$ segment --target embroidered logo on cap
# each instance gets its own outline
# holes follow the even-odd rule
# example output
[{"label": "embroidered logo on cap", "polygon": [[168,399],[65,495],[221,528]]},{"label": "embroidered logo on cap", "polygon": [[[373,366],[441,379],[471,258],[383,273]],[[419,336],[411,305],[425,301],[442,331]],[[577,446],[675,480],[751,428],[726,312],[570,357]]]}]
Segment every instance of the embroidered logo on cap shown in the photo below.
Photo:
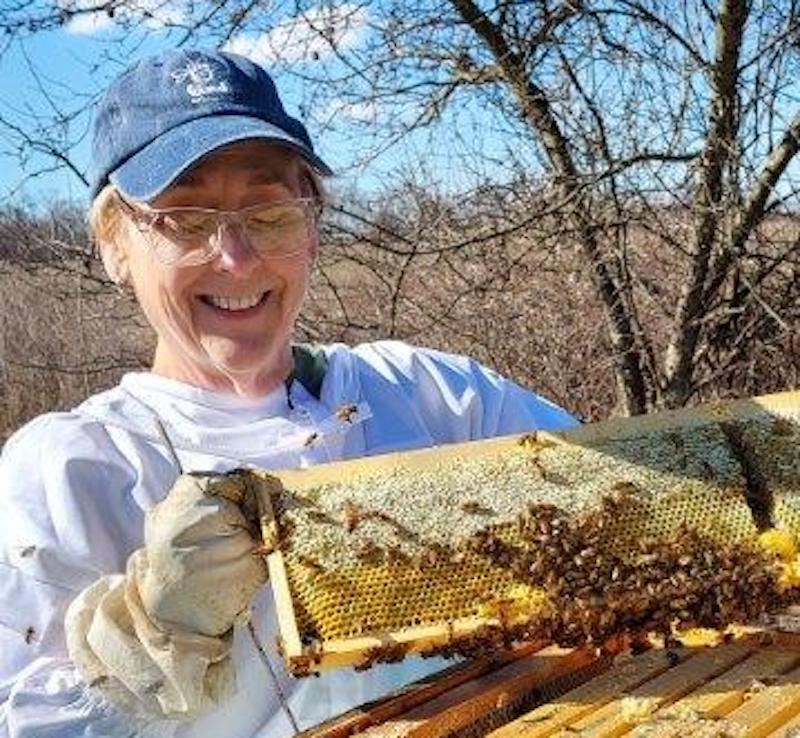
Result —
[{"label": "embroidered logo on cap", "polygon": [[205,62],[189,61],[184,68],[172,72],[171,77],[179,84],[186,83],[186,91],[190,98],[192,104],[203,103],[208,97],[229,92],[230,88],[225,80],[215,80],[214,70],[210,64]]}]

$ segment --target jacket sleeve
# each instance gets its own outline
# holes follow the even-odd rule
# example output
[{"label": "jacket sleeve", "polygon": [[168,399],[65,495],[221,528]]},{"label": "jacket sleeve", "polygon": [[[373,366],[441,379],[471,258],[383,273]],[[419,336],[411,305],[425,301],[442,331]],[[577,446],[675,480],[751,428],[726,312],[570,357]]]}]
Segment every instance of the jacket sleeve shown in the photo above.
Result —
[{"label": "jacket sleeve", "polygon": [[404,417],[415,425],[422,424],[436,443],[451,443],[535,430],[561,430],[578,425],[578,421],[563,409],[470,358],[412,346],[398,341],[382,341],[356,347],[355,352],[361,364],[359,373],[372,398],[372,410],[378,422],[386,422],[385,417],[392,417],[399,433],[403,433]]},{"label": "jacket sleeve", "polygon": [[27,425],[7,442],[0,457],[0,678],[0,737],[57,736],[61,738],[89,735],[120,736],[169,734],[169,726],[134,727],[96,691],[82,682],[67,655],[63,623],[66,607],[79,591],[103,575],[123,571],[128,553],[141,544],[143,513],[131,495],[135,476],[100,424],[68,413],[43,416]]}]

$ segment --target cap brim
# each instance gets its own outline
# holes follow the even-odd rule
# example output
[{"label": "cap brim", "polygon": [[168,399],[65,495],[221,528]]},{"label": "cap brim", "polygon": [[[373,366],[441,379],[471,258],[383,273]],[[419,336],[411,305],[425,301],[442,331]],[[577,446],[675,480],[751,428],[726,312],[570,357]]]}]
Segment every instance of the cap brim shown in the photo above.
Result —
[{"label": "cap brim", "polygon": [[301,141],[289,135],[281,129],[263,120],[247,116],[223,115],[195,119],[166,132],[127,160],[109,175],[109,179],[125,197],[137,201],[149,201],[163,192],[184,172],[199,160],[220,147],[239,141],[259,139],[284,145],[294,150],[322,175],[331,176],[333,171]]}]

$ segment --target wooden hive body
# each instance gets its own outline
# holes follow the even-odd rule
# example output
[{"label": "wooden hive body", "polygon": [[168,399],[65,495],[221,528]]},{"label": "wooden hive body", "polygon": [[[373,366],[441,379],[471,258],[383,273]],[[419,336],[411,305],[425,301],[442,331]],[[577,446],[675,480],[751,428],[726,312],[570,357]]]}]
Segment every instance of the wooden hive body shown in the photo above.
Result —
[{"label": "wooden hive body", "polygon": [[361,707],[302,734],[306,738],[343,738],[354,734],[378,738],[575,738],[617,738],[794,738],[800,729],[800,635],[741,630],[727,643],[717,634],[692,634],[688,644],[656,645],[635,655],[625,648],[600,654],[591,649],[522,649],[459,667],[406,688],[402,692]]}]

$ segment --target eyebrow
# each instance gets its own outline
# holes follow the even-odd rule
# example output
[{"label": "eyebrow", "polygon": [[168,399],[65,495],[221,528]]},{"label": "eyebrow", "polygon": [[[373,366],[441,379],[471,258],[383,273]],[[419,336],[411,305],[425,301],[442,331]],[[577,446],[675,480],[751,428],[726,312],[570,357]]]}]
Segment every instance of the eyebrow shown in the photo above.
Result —
[{"label": "eyebrow", "polygon": [[[281,178],[269,173],[262,167],[257,164],[253,164],[250,166],[245,165],[245,170],[251,172],[251,178],[248,185],[269,185],[271,184],[282,185],[288,187],[292,186],[285,178]],[[172,185],[170,189],[186,187],[201,186],[204,182],[206,178],[202,175],[198,176],[198,171],[191,169],[179,177]]]},{"label": "eyebrow", "polygon": [[[261,176],[256,175],[246,183],[248,187],[265,187],[270,186],[283,189],[288,192],[292,192],[292,185],[288,182],[284,180],[265,175]],[[205,178],[192,175],[185,178],[181,178],[169,187],[169,192],[178,192],[189,189],[195,189],[202,188],[205,184]]]},{"label": "eyebrow", "polygon": [[177,180],[170,185],[170,189],[192,186],[200,184],[201,180],[195,173],[189,171],[179,176]]}]

